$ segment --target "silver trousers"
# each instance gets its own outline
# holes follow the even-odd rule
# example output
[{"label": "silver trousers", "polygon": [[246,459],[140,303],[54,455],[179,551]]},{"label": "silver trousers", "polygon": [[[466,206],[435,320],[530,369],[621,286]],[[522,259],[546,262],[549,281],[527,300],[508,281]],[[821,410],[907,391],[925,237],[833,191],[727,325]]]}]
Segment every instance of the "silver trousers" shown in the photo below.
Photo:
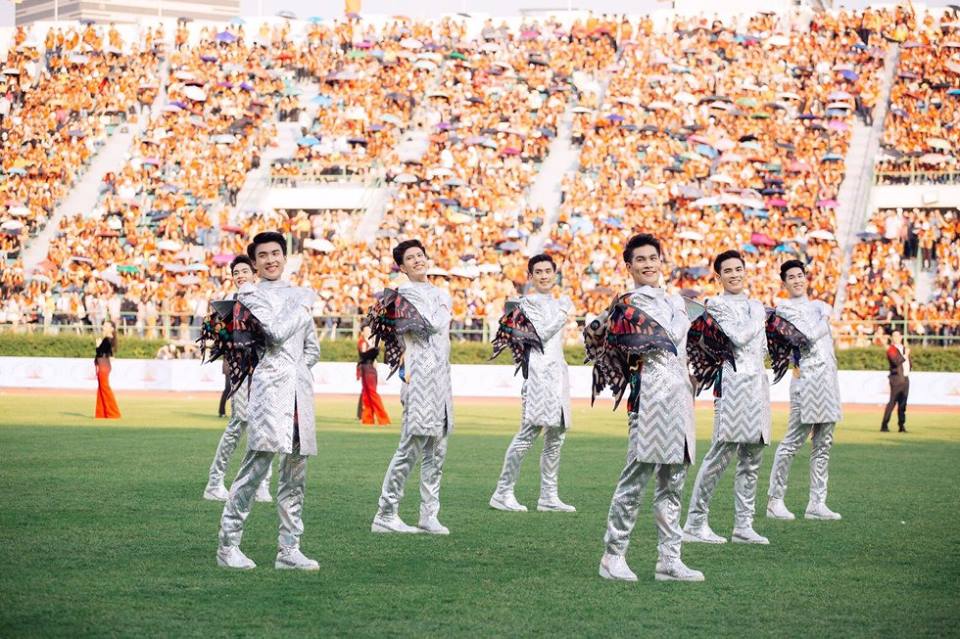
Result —
[{"label": "silver trousers", "polygon": [[787,432],[777,448],[770,478],[769,498],[783,499],[786,492],[789,472],[794,456],[807,439],[808,435],[812,434],[812,447],[810,459],[810,491],[809,502],[824,504],[827,498],[828,472],[829,455],[832,446],[835,423],[831,422],[824,423],[806,424],[801,422],[799,407],[792,404],[789,415]]},{"label": "silver trousers", "polygon": [[680,525],[681,496],[687,469],[685,464],[658,464],[633,460],[628,463],[621,474],[613,496],[608,516],[607,529],[604,539],[606,553],[621,556],[626,554],[631,533],[636,523],[642,493],[651,476],[656,474],[656,484],[654,492],[653,505],[659,541],[658,552],[661,561],[679,560],[681,552],[682,532]]},{"label": "silver trousers", "polygon": [[424,519],[438,515],[440,507],[440,487],[443,465],[447,448],[447,436],[439,437],[435,436],[403,434],[387,469],[382,486],[378,514],[383,517],[391,517],[397,515],[399,502],[403,499],[406,480],[416,463],[422,458],[420,474],[420,491],[421,497],[420,518]]},{"label": "silver trousers", "polygon": [[[276,453],[248,450],[242,462],[237,476],[232,485],[221,519],[219,538],[221,545],[240,545],[244,524],[251,510],[256,489],[267,474]],[[278,546],[298,546],[303,530],[302,514],[306,481],[307,457],[299,454],[299,442],[295,441],[292,454],[280,454],[278,487],[276,502],[280,520]]]},{"label": "silver trousers", "polygon": [[755,509],[758,476],[764,447],[763,443],[743,443],[714,441],[703,460],[695,481],[687,516],[687,525],[697,527],[707,523],[710,503],[718,483],[735,452],[738,458],[734,481],[735,528],[745,528],[752,527]]},{"label": "silver trousers", "polygon": [[[246,429],[247,423],[243,420],[231,418],[224,432],[221,437],[209,470],[208,485],[216,485],[222,483],[231,457],[235,450],[243,433]],[[272,464],[267,470],[262,483],[268,490],[272,471]]]},{"label": "silver trousers", "polygon": [[540,432],[544,430],[544,444],[540,459],[541,481],[540,498],[546,500],[558,498],[558,475],[561,449],[564,442],[566,429],[562,427],[547,427],[524,425],[514,437],[505,454],[502,470],[497,485],[497,493],[504,495],[511,494],[517,481],[523,459]]}]

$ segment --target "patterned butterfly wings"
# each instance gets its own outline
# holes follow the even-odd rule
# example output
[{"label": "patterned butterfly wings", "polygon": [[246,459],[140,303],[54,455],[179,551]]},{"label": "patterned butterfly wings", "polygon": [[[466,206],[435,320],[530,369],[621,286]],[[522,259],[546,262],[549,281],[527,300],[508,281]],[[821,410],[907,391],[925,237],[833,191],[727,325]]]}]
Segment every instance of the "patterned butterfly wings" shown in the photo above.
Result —
[{"label": "patterned butterfly wings", "polygon": [[203,360],[211,362],[222,357],[226,364],[231,387],[230,396],[250,377],[258,364],[266,348],[266,338],[261,323],[242,303],[235,301],[217,301],[212,303],[213,309],[201,326],[201,334],[198,340]]},{"label": "patterned butterfly wings", "polygon": [[515,373],[521,370],[524,379],[528,379],[530,352],[535,349],[542,353],[544,352],[542,341],[533,324],[523,312],[519,305],[511,305],[500,319],[498,331],[492,343],[493,349],[491,360],[499,356],[502,351],[509,348],[514,362],[517,366]]},{"label": "patterned butterfly wings", "polygon": [[723,363],[728,361],[736,371],[734,346],[719,324],[708,312],[705,311],[693,321],[688,332],[687,345],[688,360],[696,383],[695,391],[697,395],[703,390],[713,386],[715,397],[721,397],[721,378]]},{"label": "patterned butterfly wings", "polygon": [[[391,368],[388,379],[402,367],[404,351],[403,335],[409,333],[425,339],[429,334],[429,325],[412,303],[406,299],[395,289],[385,289],[379,299],[369,311],[366,320],[375,339],[375,345],[384,344],[384,360]],[[401,370],[401,380],[404,375]]]},{"label": "patterned butterfly wings", "polygon": [[606,313],[596,318],[584,328],[584,337],[586,352],[585,363],[594,362],[592,393],[592,403],[598,393],[609,387],[614,395],[616,410],[627,387],[631,389],[628,399],[628,411],[635,413],[639,397],[643,357],[655,351],[668,351],[677,354],[676,347],[663,326],[639,308],[629,304],[628,294],[619,298]]},{"label": "patterned butterfly wings", "polygon": [[770,356],[774,373],[774,384],[780,381],[786,373],[792,361],[794,365],[798,366],[802,351],[807,350],[810,346],[809,340],[790,322],[777,314],[773,308],[767,308],[766,332],[768,352]]}]

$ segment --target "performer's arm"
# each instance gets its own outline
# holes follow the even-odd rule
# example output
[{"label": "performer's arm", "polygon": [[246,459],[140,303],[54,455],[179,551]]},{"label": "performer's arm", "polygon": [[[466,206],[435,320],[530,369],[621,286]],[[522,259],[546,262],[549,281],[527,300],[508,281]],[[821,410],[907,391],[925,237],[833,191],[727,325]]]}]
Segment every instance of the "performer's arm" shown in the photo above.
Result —
[{"label": "performer's arm", "polygon": [[525,298],[521,299],[520,306],[524,313],[532,321],[536,318],[534,325],[538,328],[539,336],[542,342],[547,342],[559,332],[566,325],[569,315],[572,311],[572,302],[566,297],[562,297],[560,301],[561,313],[551,317],[545,317]]},{"label": "performer's arm", "polygon": [[445,291],[440,291],[439,299],[439,303],[431,309],[429,313],[425,314],[425,318],[430,326],[431,333],[440,333],[449,327],[452,315],[452,301],[450,295]]},{"label": "performer's arm", "polygon": [[786,305],[782,305],[777,307],[776,313],[793,324],[811,343],[815,342],[828,333],[830,329],[828,319],[820,313],[821,316],[817,322],[808,322],[804,317],[800,310]]},{"label": "performer's arm", "polygon": [[763,330],[765,325],[765,316],[762,312],[756,318],[752,314],[742,321],[737,321],[726,305],[716,303],[708,299],[706,306],[707,311],[719,324],[723,331],[737,348],[745,346]]},{"label": "performer's arm", "polygon": [[303,320],[303,314],[298,312],[299,308],[291,308],[290,305],[285,305],[284,312],[278,317],[262,293],[253,284],[246,284],[238,291],[238,300],[247,307],[254,316],[259,320],[268,339],[272,343],[280,343],[293,336],[301,328]]}]

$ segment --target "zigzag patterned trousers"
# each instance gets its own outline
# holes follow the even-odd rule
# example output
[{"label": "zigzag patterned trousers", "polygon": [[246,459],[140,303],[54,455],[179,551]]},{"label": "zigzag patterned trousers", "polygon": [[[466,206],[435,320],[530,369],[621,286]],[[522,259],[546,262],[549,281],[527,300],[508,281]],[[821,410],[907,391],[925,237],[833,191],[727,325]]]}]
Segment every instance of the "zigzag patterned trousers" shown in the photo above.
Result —
[{"label": "zigzag patterned trousers", "polygon": [[524,457],[541,431],[544,430],[544,444],[540,460],[541,478],[540,499],[551,500],[558,497],[558,475],[561,449],[564,442],[566,429],[562,427],[548,427],[524,425],[514,437],[506,452],[501,474],[497,484],[496,493],[503,495],[512,494],[519,475],[521,464]]},{"label": "zigzag patterned trousers", "polygon": [[[230,490],[230,494],[222,513],[219,538],[221,545],[240,545],[245,521],[250,512],[256,490],[269,471],[275,452],[248,450]],[[294,440],[293,454],[280,454],[278,490],[276,500],[280,521],[278,542],[280,546],[298,546],[303,530],[302,514],[306,481],[307,457],[299,454],[299,441]]]},{"label": "zigzag patterned trousers", "polygon": [[421,520],[437,515],[440,508],[440,485],[442,477],[442,470],[447,448],[447,436],[438,437],[434,436],[404,434],[384,476],[379,504],[379,516],[388,518],[397,514],[398,506],[404,495],[405,482],[416,463],[422,457],[420,476],[420,491],[421,495],[420,516]]},{"label": "zigzag patterned trousers", "polygon": [[735,504],[735,528],[750,528],[754,519],[758,475],[764,447],[763,443],[745,443],[714,441],[703,459],[695,481],[687,516],[687,526],[697,528],[707,523],[710,503],[717,485],[735,452],[738,457],[734,482]]},{"label": "zigzag patterned trousers", "polygon": [[628,462],[621,475],[613,496],[608,516],[607,529],[604,539],[607,554],[626,555],[631,533],[636,523],[642,493],[651,476],[656,472],[656,487],[654,492],[653,505],[659,541],[658,546],[659,559],[669,562],[680,558],[682,537],[680,525],[681,495],[687,470],[686,464],[658,464],[633,460]]},{"label": "zigzag patterned trousers", "polygon": [[792,404],[789,415],[787,432],[777,448],[771,474],[768,494],[770,498],[783,499],[787,489],[787,482],[790,469],[795,454],[804,443],[808,435],[812,433],[812,447],[810,459],[810,502],[822,504],[826,502],[827,494],[829,456],[832,445],[835,422],[809,424],[801,423],[799,406]]},{"label": "zigzag patterned trousers", "polygon": [[[215,486],[222,483],[231,457],[234,452],[243,433],[247,427],[246,421],[232,415],[219,442],[209,471],[208,486]],[[267,470],[262,483],[269,490],[272,465]]]}]

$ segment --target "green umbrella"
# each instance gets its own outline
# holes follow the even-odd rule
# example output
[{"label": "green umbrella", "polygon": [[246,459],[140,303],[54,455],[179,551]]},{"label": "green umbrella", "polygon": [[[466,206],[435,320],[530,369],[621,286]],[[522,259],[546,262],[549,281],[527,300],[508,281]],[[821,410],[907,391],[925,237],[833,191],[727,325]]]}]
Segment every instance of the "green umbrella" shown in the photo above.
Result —
[{"label": "green umbrella", "polygon": [[756,107],[758,103],[757,100],[751,97],[744,97],[736,100],[736,104],[745,107],[751,108]]},{"label": "green umbrella", "polygon": [[750,115],[751,119],[769,119],[770,115],[766,113],[762,112],[757,112]]},{"label": "green umbrella", "polygon": [[349,52],[347,57],[353,59],[366,57],[368,55],[366,51],[361,50],[357,49],[354,49]]},{"label": "green umbrella", "polygon": [[139,267],[135,265],[122,265],[117,267],[116,271],[123,273],[136,273],[139,271]]},{"label": "green umbrella", "polygon": [[452,51],[448,56],[448,58],[452,59],[463,60],[467,60],[466,56],[462,53],[458,51]]}]

